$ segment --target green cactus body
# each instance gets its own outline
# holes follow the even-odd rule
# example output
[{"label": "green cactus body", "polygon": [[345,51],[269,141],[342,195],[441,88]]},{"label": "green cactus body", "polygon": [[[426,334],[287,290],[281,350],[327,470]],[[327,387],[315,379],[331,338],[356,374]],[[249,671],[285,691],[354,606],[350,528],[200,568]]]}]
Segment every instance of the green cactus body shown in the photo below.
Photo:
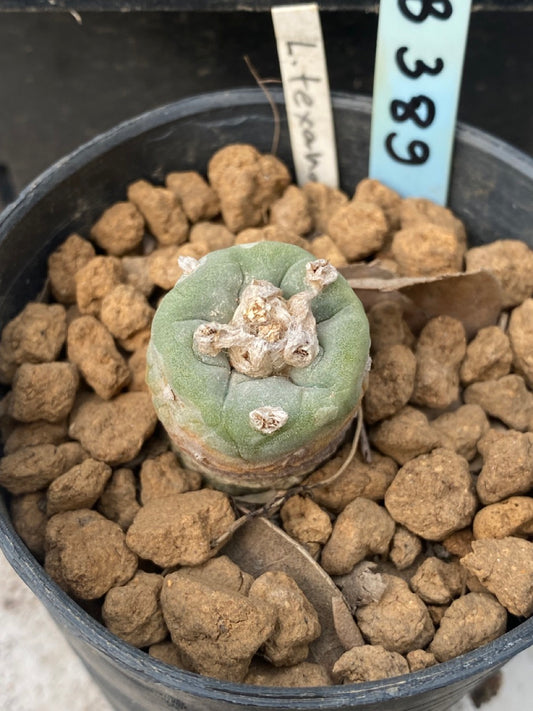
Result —
[{"label": "green cactus body", "polygon": [[318,260],[299,247],[284,243],[262,242],[216,251],[189,265],[190,270],[162,300],[153,321],[148,354],[147,380],[159,418],[188,465],[202,472],[216,487],[236,492],[289,487],[317,466],[337,448],[357,411],[368,363],[369,343],[368,323],[362,305],[344,278],[323,260]]}]

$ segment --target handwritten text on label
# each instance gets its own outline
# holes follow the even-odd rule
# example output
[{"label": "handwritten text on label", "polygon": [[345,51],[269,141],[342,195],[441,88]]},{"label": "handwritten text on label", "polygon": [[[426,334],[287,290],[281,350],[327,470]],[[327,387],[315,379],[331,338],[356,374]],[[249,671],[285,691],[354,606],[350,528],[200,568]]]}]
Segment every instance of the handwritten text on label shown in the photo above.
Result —
[{"label": "handwritten text on label", "polygon": [[335,141],[329,91],[329,85],[320,22],[317,4],[276,7],[272,9],[272,14],[277,43],[287,113],[293,158],[298,183],[302,185],[309,181],[321,181],[333,187],[337,187],[338,175]]},{"label": "handwritten text on label", "polygon": [[426,197],[442,204],[446,203],[459,90],[470,10],[470,0],[385,0],[381,3],[376,61],[371,140],[370,174],[405,195]]}]

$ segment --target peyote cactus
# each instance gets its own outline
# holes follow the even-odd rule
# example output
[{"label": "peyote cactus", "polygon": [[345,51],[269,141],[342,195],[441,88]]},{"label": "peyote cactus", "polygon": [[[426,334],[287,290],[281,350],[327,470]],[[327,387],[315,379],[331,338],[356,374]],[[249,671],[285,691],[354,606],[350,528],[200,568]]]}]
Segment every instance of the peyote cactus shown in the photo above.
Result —
[{"label": "peyote cactus", "polygon": [[163,299],[154,317],[148,353],[147,380],[159,418],[188,465],[202,472],[215,487],[238,492],[290,487],[335,451],[357,412],[369,358],[369,330],[363,307],[344,278],[326,260],[318,260],[303,249],[286,243],[262,242],[215,251],[200,260],[182,258],[183,276]]}]

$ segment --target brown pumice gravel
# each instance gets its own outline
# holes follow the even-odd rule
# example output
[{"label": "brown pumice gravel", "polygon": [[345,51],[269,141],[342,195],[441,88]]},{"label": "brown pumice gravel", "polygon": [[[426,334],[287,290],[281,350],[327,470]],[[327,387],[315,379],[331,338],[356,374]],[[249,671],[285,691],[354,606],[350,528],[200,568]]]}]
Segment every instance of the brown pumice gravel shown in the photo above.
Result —
[{"label": "brown pumice gravel", "polygon": [[76,597],[86,600],[93,600],[101,597],[113,586],[126,584],[133,576],[137,568],[137,557],[126,545],[124,534],[118,525],[108,520],[94,510],[80,509],[56,514],[49,519],[46,530],[45,547],[45,569],[56,582],[65,590]]},{"label": "brown pumice gravel", "polygon": [[46,496],[40,491],[14,496],[11,501],[10,512],[14,527],[21,538],[29,549],[40,561],[44,561],[45,545],[45,536],[47,520],[46,509]]},{"label": "brown pumice gravel", "polygon": [[253,146],[235,145],[220,149],[209,161],[208,170],[209,181],[220,200],[222,215],[229,230],[235,233],[243,229],[261,224],[266,210],[281,196],[290,183],[290,176],[288,170],[278,159],[271,155],[261,155]]},{"label": "brown pumice gravel", "polygon": [[479,330],[474,339],[468,344],[465,357],[462,362],[460,370],[460,377],[463,384],[467,385],[476,381],[494,380],[509,374],[513,358],[509,337],[498,326],[489,326]]},{"label": "brown pumice gravel", "polygon": [[413,407],[406,406],[390,417],[382,421],[370,430],[370,439],[372,443],[379,451],[395,460],[400,465],[406,464],[418,456],[429,452],[440,445],[441,439],[437,431],[433,428],[424,412]]},{"label": "brown pumice gravel", "polygon": [[150,500],[174,495],[201,488],[201,478],[197,472],[184,469],[180,466],[172,452],[165,452],[153,458],[148,458],[142,463],[139,474],[140,490],[140,503],[145,506]]},{"label": "brown pumice gravel", "polygon": [[412,400],[415,404],[438,409],[444,409],[459,399],[459,369],[466,352],[466,337],[463,325],[457,320],[447,316],[439,316],[429,321],[420,334],[416,348],[416,357],[417,363]]},{"label": "brown pumice gravel", "polygon": [[29,303],[16,318],[11,321],[3,330],[1,337],[2,357],[7,364],[14,366],[15,370],[17,366],[23,363],[44,363],[56,360],[64,344],[66,333],[66,309],[59,304]]},{"label": "brown pumice gravel", "polygon": [[516,536],[528,538],[533,537],[533,497],[525,496],[513,496],[509,498],[494,504],[485,506],[476,515],[473,522],[473,534],[476,539],[487,538],[501,538],[509,536]]},{"label": "brown pumice gravel", "polygon": [[460,271],[463,259],[463,251],[460,243],[456,235],[447,229],[428,222],[420,222],[396,232],[393,238],[391,248],[392,257],[398,265],[400,275],[408,276],[432,276]]},{"label": "brown pumice gravel", "polygon": [[244,683],[263,686],[286,687],[300,687],[329,686],[331,682],[326,670],[319,664],[308,662],[303,662],[287,667],[275,667],[264,662],[258,660],[251,663],[249,671],[244,680]]},{"label": "brown pumice gravel", "polygon": [[303,190],[307,198],[309,210],[312,218],[314,229],[318,232],[327,234],[329,221],[341,207],[345,206],[348,202],[348,196],[340,190],[329,187],[320,183],[311,181],[307,183],[303,186]]},{"label": "brown pumice gravel", "polygon": [[400,223],[402,228],[408,228],[421,223],[429,223],[439,226],[454,234],[457,238],[460,245],[466,245],[466,235],[464,225],[450,210],[427,199],[412,197],[408,197],[401,201],[398,207],[399,217]]},{"label": "brown pumice gravel", "polygon": [[469,249],[466,254],[466,272],[484,269],[490,272],[498,279],[503,293],[503,307],[516,306],[533,294],[533,251],[523,242],[511,239],[497,240],[489,244]]},{"label": "brown pumice gravel", "polygon": [[364,398],[364,411],[366,423],[373,424],[395,414],[408,403],[412,395],[415,382],[416,366],[416,359],[409,347],[399,344],[379,350],[373,360],[373,364]]},{"label": "brown pumice gravel", "polygon": [[54,423],[64,420],[72,409],[79,382],[78,370],[73,363],[55,362],[37,364],[25,363],[21,364],[17,370],[13,380],[9,410],[9,415],[20,422],[30,423],[40,420]]},{"label": "brown pumice gravel", "polygon": [[356,188],[353,199],[354,202],[360,202],[373,203],[379,206],[384,212],[390,230],[395,230],[399,229],[400,223],[400,209],[402,202],[400,195],[377,180],[366,178],[359,182]]},{"label": "brown pumice gravel", "polygon": [[161,601],[165,622],[182,659],[188,669],[217,678],[233,681],[244,681],[253,656],[271,635],[275,625],[275,612],[262,601],[258,604],[240,593],[225,587],[212,586],[194,579],[178,570],[165,578],[161,595]]},{"label": "brown pumice gravel", "polygon": [[273,202],[270,208],[270,222],[286,232],[293,232],[299,235],[303,235],[311,231],[313,223],[306,196],[302,189],[290,184],[279,199]]},{"label": "brown pumice gravel", "polygon": [[275,666],[291,666],[306,660],[309,653],[309,644],[321,634],[321,628],[316,611],[293,579],[284,572],[267,572],[254,580],[248,593],[248,598],[257,604],[272,609],[275,621],[274,629],[262,647],[262,654]]},{"label": "brown pumice gravel", "polygon": [[[363,179],[350,194],[313,182],[297,188],[282,161],[251,146],[235,145],[218,150],[207,167],[207,178],[196,171],[172,171],[162,185],[131,176],[127,195],[101,212],[87,235],[71,234],[48,258],[49,303],[30,302],[3,328],[0,343],[0,382],[9,389],[0,401],[0,429],[3,441],[0,483],[7,491],[14,528],[51,577],[75,599],[90,600],[96,616],[123,640],[176,667],[217,678],[251,684],[294,687],[379,680],[423,669],[484,645],[506,631],[509,615],[522,619],[533,613],[533,249],[513,238],[467,249],[464,224],[447,209],[420,198],[404,198],[376,180]],[[162,297],[192,263],[214,250],[262,240],[293,243],[340,268],[385,273],[388,281],[402,275],[441,277],[449,272],[490,270],[504,292],[501,312],[476,328],[459,313],[425,313],[405,291],[385,291],[363,292],[370,326],[372,364],[362,403],[368,439],[337,478],[351,448],[347,441],[285,499],[271,521],[284,529],[293,557],[280,559],[281,546],[266,547],[264,567],[251,572],[228,555],[222,544],[240,517],[260,505],[212,489],[173,450],[158,423],[145,383],[146,351],[153,315]],[[326,663],[316,652],[323,640],[333,640],[337,656]],[[245,527],[241,530],[248,559],[259,565]],[[310,565],[314,587],[305,589]]]},{"label": "brown pumice gravel", "polygon": [[371,644],[381,646],[389,651],[403,654],[416,649],[423,648],[433,639],[434,627],[425,604],[417,595],[410,590],[408,584],[398,576],[384,576],[387,587],[379,600],[359,607],[356,612],[356,619],[363,635]]},{"label": "brown pumice gravel", "polygon": [[472,542],[472,552],[460,560],[461,564],[477,577],[482,585],[495,595],[498,600],[513,615],[528,617],[533,611],[533,543],[512,536],[499,539],[485,539]]},{"label": "brown pumice gravel", "polygon": [[76,303],[81,313],[95,316],[99,316],[103,298],[112,291],[114,287],[121,283],[123,279],[123,271],[121,261],[117,257],[97,255],[90,260],[75,272]]},{"label": "brown pumice gravel", "polygon": [[[377,452],[371,451],[371,461],[367,462],[357,455],[351,461],[343,473],[330,485],[325,484],[313,490],[313,498],[318,504],[335,513],[339,513],[352,501],[359,496],[377,501],[381,501],[387,488],[393,479],[397,471],[397,466],[391,458],[383,456]],[[341,466],[348,456],[348,449],[342,449],[331,460],[311,474],[306,483],[312,485],[333,475]]]},{"label": "brown pumice gravel", "polygon": [[388,228],[387,221],[383,212],[379,206],[374,203],[365,203],[361,201],[352,201],[339,209],[328,222],[327,232],[344,256],[350,261],[357,261],[379,250],[383,244]]},{"label": "brown pumice gravel", "polygon": [[76,282],[75,275],[83,266],[96,256],[94,246],[87,240],[76,234],[71,234],[60,247],[48,257],[48,275],[53,296],[58,302],[69,305],[76,302]]},{"label": "brown pumice gravel", "polygon": [[279,512],[284,530],[296,540],[303,544],[313,556],[318,554],[322,544],[326,543],[332,533],[332,525],[329,515],[310,498],[296,495],[288,499]]},{"label": "brown pumice gravel", "polygon": [[506,623],[506,617],[505,608],[490,594],[473,592],[462,596],[453,602],[444,614],[434,638],[429,647],[429,651],[434,654],[438,661],[446,661],[485,644],[501,635],[505,631]]},{"label": "brown pumice gravel", "polygon": [[387,650],[379,645],[366,645],[362,647],[355,647],[342,655],[333,668],[333,676],[340,683],[353,683],[369,681],[375,681],[405,674],[409,672],[409,666],[406,660],[401,654]]},{"label": "brown pumice gravel", "polygon": [[91,236],[97,244],[109,254],[115,256],[121,256],[130,252],[140,245],[144,234],[144,219],[133,203],[125,201],[116,203],[107,209],[93,226],[91,230]]},{"label": "brown pumice gravel", "polygon": [[[112,465],[127,463],[137,455],[145,441],[153,433],[157,419],[148,394],[143,392],[120,393],[113,400],[107,401],[103,400],[96,395],[88,395],[80,399],[72,412],[69,430],[69,435],[80,442],[95,459],[100,459]],[[128,416],[132,412],[136,413],[134,418]]]},{"label": "brown pumice gravel", "polygon": [[166,177],[166,185],[174,194],[178,201],[182,206],[189,220],[193,223],[215,217],[220,213],[220,204],[217,194],[200,174],[194,171],[177,171],[169,173]]},{"label": "brown pumice gravel", "polygon": [[66,441],[67,437],[67,424],[66,420],[55,423],[49,423],[42,420],[37,421],[25,424],[18,424],[12,428],[11,432],[4,442],[4,454],[11,454],[25,447],[44,444],[51,444],[58,445]]},{"label": "brown pumice gravel", "polygon": [[171,495],[161,499],[152,499],[141,508],[135,517],[127,533],[127,545],[141,557],[150,560],[161,567],[180,565],[197,565],[204,562],[212,555],[211,542],[223,534],[233,522],[234,518],[228,497],[220,492],[207,489]]},{"label": "brown pumice gravel", "polygon": [[131,469],[123,468],[118,468],[113,473],[99,499],[97,505],[97,510],[110,520],[116,522],[123,530],[127,530],[131,524],[141,505],[137,502],[136,485],[136,477]]},{"label": "brown pumice gravel", "polygon": [[163,641],[168,635],[168,630],[165,623],[159,600],[164,578],[160,575],[138,571],[132,579],[124,585],[111,588],[107,593],[102,608],[102,614],[104,622],[111,631],[125,641],[136,647],[146,647]]},{"label": "brown pumice gravel", "polygon": [[47,493],[47,516],[64,511],[91,508],[100,497],[112,472],[111,468],[103,462],[87,458],[81,463],[73,467],[58,477],[49,485]]},{"label": "brown pumice gravel", "polygon": [[146,221],[151,233],[161,246],[182,244],[186,240],[189,227],[187,218],[183,209],[172,191],[162,187],[157,187],[144,180],[140,180],[131,184],[128,188],[128,199],[135,205]]},{"label": "brown pumice gravel", "polygon": [[33,493],[44,489],[67,469],[67,463],[61,448],[51,444],[44,444],[24,447],[11,454],[5,455],[0,461],[0,484],[13,494]]},{"label": "brown pumice gravel", "polygon": [[385,495],[385,506],[393,518],[412,532],[428,540],[441,541],[452,533],[463,528],[472,522],[477,506],[473,480],[469,472],[467,460],[450,450],[439,448],[430,454],[422,455],[406,463],[400,470]]},{"label": "brown pumice gravel", "polygon": [[322,552],[321,563],[325,570],[332,575],[342,575],[350,572],[355,565],[370,554],[383,554],[387,552],[391,540],[394,533],[394,522],[385,509],[375,502],[363,497],[358,497],[348,504],[337,518],[331,535]]},{"label": "brown pumice gravel", "polygon": [[118,394],[128,383],[131,377],[131,373],[126,361],[117,348],[113,336],[102,322],[93,316],[85,315],[74,320],[69,326],[67,340],[67,350],[70,361],[76,365],[88,385],[102,398],[108,400]]}]

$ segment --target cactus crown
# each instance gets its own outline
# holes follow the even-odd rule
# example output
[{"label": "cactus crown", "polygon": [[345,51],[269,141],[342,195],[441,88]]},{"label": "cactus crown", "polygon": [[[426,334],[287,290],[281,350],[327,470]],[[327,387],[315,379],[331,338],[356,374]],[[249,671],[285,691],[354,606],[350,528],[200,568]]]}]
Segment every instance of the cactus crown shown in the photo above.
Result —
[{"label": "cactus crown", "polygon": [[310,261],[306,266],[306,281],[309,287],[285,300],[280,288],[265,280],[254,279],[244,288],[238,305],[229,323],[210,322],[200,325],[196,330],[193,338],[194,346],[201,355],[215,356],[226,348],[231,368],[250,377],[267,377],[274,374],[283,374],[290,367],[302,368],[310,365],[319,353],[319,343],[316,328],[316,322],[311,309],[311,301],[326,285],[332,283],[338,276],[338,271],[324,259]]}]

